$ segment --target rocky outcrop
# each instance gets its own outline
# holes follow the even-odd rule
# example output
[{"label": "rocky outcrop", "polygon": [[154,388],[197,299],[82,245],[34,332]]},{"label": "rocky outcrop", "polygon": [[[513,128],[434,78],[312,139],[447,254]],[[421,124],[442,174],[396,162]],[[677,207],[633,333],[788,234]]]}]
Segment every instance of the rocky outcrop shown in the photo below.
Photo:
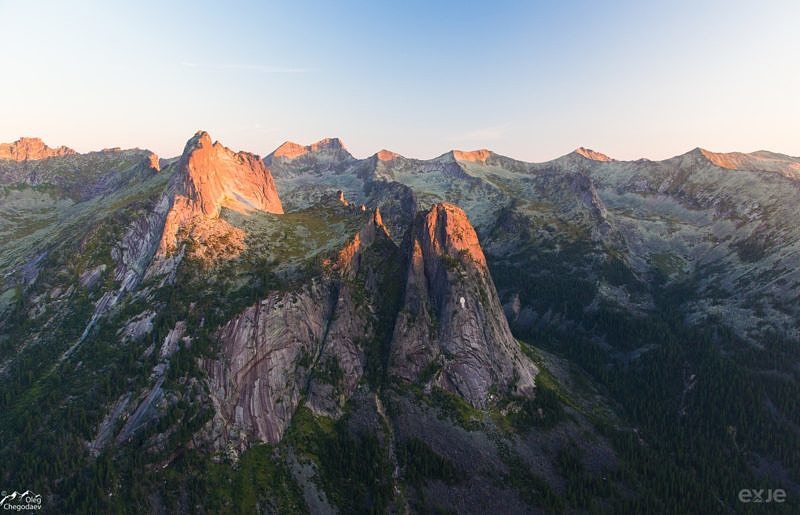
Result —
[{"label": "rocky outcrop", "polygon": [[111,250],[111,256],[115,265],[113,272],[117,287],[106,291],[95,304],[93,313],[79,339],[62,355],[62,359],[68,358],[80,345],[104,316],[128,293],[136,289],[154,266],[154,257],[167,219],[169,206],[168,197],[164,193],[147,211],[144,215],[133,219],[127,227],[121,239]]},{"label": "rocky outcrop", "polygon": [[477,236],[465,213],[454,204],[440,203],[418,216],[404,243],[408,261],[404,302],[396,323],[391,348],[390,374],[407,381],[428,381],[461,396],[475,407],[486,407],[492,400],[490,392],[532,395],[538,370],[522,353],[507,324]]},{"label": "rocky outcrop", "polygon": [[417,211],[417,198],[412,188],[398,182],[376,181],[365,186],[365,192],[371,205],[379,205],[385,222],[389,229],[390,234],[401,240],[407,227],[411,226]]},{"label": "rocky outcrop", "polygon": [[254,441],[276,442],[281,439],[303,395],[314,412],[336,418],[361,380],[365,367],[364,345],[375,332],[373,301],[380,297],[381,265],[386,254],[377,251],[374,259],[366,255],[377,242],[396,250],[382,224],[379,212],[373,211],[362,228],[339,252],[326,273],[294,292],[269,294],[266,299],[250,307],[223,326],[218,335],[220,354],[218,359],[204,361],[216,415],[204,432],[215,448],[220,449],[229,444],[241,450]]},{"label": "rocky outcrop", "polygon": [[157,172],[161,171],[161,165],[159,157],[155,153],[150,153],[145,159],[146,165],[151,169]]},{"label": "rocky outcrop", "polygon": [[339,252],[334,268],[340,279],[334,286],[332,293],[334,301],[332,316],[308,390],[308,406],[316,413],[338,418],[346,401],[350,398],[364,375],[366,366],[366,347],[376,345],[376,328],[379,324],[378,315],[391,301],[383,286],[394,278],[396,270],[392,263],[397,256],[397,248],[383,225],[380,211],[376,209],[362,228]]},{"label": "rocky outcrop", "polygon": [[212,144],[210,136],[205,131],[201,131],[188,141],[179,165],[180,183],[180,194],[184,195],[188,203],[193,210],[211,218],[218,217],[223,203],[227,207],[244,211],[255,210],[281,214],[283,210],[271,173],[264,165],[259,156],[245,152],[234,152],[217,142]]},{"label": "rocky outcrop", "polygon": [[331,310],[328,285],[316,282],[299,291],[288,293],[273,293],[224,325],[218,335],[221,347],[219,360],[205,360],[203,365],[207,372],[211,397],[215,410],[214,418],[205,432],[218,449],[229,443],[243,450],[251,441],[278,442],[289,424],[307,383],[311,367],[315,361],[323,340]]},{"label": "rocky outcrop", "polygon": [[0,159],[4,159],[18,161],[39,160],[54,157],[76,154],[74,150],[64,146],[53,148],[48,147],[41,139],[37,138],[23,137],[12,143],[0,143]]},{"label": "rocky outcrop", "polygon": [[302,145],[289,141],[285,142],[265,158],[266,164],[271,164],[273,160],[286,161],[291,161],[301,157],[309,155],[314,157],[339,159],[352,157],[349,153],[344,145],[339,138],[325,138],[309,145]]},{"label": "rocky outcrop", "polygon": [[383,223],[381,213],[378,208],[371,212],[370,219],[363,227],[339,252],[335,268],[339,269],[344,277],[351,279],[355,277],[359,270],[364,250],[371,245],[378,238],[383,238],[389,241],[389,235],[387,230]]},{"label": "rocky outcrop", "polygon": [[375,154],[375,158],[379,161],[391,161],[398,158],[403,157],[398,154],[392,151],[386,149],[382,149]]},{"label": "rocky outcrop", "polygon": [[480,150],[470,151],[453,150],[452,153],[454,160],[461,161],[483,163],[485,164],[488,158],[490,158],[493,154],[489,149],[478,149]]},{"label": "rocky outcrop", "polygon": [[331,283],[331,313],[314,367],[307,384],[307,405],[314,413],[336,418],[340,416],[345,405],[360,382],[365,371],[364,343],[369,340],[372,334],[369,314],[360,303],[362,292],[356,284],[344,282]]},{"label": "rocky outcrop", "polygon": [[578,147],[574,152],[574,153],[583,157],[590,160],[604,162],[609,162],[614,160],[606,155],[600,152],[595,151],[584,147]]},{"label": "rocky outcrop", "polygon": [[112,250],[112,254],[118,265],[115,271],[115,279],[121,282],[125,288],[131,289],[145,276],[162,239],[167,221],[170,213],[170,200],[168,194],[163,194],[158,201],[146,215],[133,220],[118,245]]},{"label": "rocky outcrop", "polygon": [[243,212],[255,210],[278,214],[283,214],[283,208],[270,172],[258,156],[245,152],[235,152],[225,147],[218,142],[212,143],[210,136],[205,131],[201,131],[188,141],[171,182],[168,193],[172,198],[172,206],[168,215],[159,251],[163,255],[176,248],[179,233],[182,229],[190,230],[197,220],[217,220],[223,207]]}]

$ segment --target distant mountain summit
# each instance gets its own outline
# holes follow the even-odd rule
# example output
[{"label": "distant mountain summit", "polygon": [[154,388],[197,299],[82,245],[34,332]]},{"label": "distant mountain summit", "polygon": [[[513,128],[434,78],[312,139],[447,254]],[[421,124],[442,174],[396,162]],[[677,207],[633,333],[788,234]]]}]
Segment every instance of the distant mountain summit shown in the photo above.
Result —
[{"label": "distant mountain summit", "polygon": [[76,154],[74,150],[64,146],[60,146],[56,148],[51,148],[38,138],[23,137],[12,143],[0,143],[0,159],[5,159],[17,161],[39,160],[53,157]]},{"label": "distant mountain summit", "polygon": [[401,155],[392,151],[386,149],[382,149],[375,154],[375,158],[379,161],[391,161],[396,159],[402,157]]},{"label": "distant mountain summit", "polygon": [[480,150],[469,151],[453,150],[452,155],[455,160],[459,161],[476,162],[485,163],[488,158],[494,154],[493,152],[487,149],[478,149]]},{"label": "distant mountain summit", "polygon": [[609,162],[614,160],[606,155],[600,152],[595,151],[584,147],[578,147],[574,152],[574,153],[594,161]]},{"label": "distant mountain summit", "polygon": [[269,164],[276,159],[290,161],[307,155],[346,158],[352,158],[344,145],[339,138],[325,138],[309,145],[301,145],[287,140],[265,158],[265,162]]},{"label": "distant mountain summit", "polygon": [[765,151],[759,151],[751,153],[734,152],[728,153],[722,153],[714,152],[698,147],[692,151],[717,166],[723,168],[733,170],[760,170],[800,174],[800,158],[794,158],[786,155]]}]

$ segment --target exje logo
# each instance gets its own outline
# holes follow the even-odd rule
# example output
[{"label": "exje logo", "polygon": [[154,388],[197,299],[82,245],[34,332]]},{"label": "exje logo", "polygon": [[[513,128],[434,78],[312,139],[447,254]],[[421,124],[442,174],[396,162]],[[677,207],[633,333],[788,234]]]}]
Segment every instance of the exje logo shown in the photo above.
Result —
[{"label": "exje logo", "polygon": [[738,495],[739,501],[743,503],[782,503],[786,501],[786,492],[782,489],[741,489]]},{"label": "exje logo", "polygon": [[0,504],[3,510],[15,511],[19,512],[24,511],[31,511],[40,510],[42,507],[42,496],[29,490],[27,490],[21,493],[17,491],[10,493],[4,491],[1,493],[2,497]]}]

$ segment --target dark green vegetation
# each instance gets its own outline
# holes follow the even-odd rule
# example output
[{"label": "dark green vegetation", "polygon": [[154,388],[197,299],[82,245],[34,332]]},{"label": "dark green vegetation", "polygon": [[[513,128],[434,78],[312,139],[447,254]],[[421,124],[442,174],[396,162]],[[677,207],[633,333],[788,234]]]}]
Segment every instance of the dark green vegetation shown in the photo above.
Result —
[{"label": "dark green vegetation", "polygon": [[405,479],[411,484],[417,486],[424,484],[428,479],[434,479],[449,483],[456,483],[463,479],[463,472],[454,466],[450,461],[435,453],[424,441],[414,438],[401,444],[397,450],[398,461],[403,468]]},{"label": "dark green vegetation", "polygon": [[[579,318],[579,327],[593,327],[594,331],[570,330],[567,334],[551,329],[527,331],[523,336],[580,364],[623,408],[622,416],[637,430],[621,430],[598,420],[598,427],[614,444],[623,465],[614,475],[637,494],[618,502],[624,512],[724,513],[724,505],[737,505],[741,488],[780,488],[785,477],[800,478],[800,436],[797,429],[799,389],[789,345],[778,338],[765,344],[775,353],[766,354],[752,347],[712,320],[700,328],[687,329],[680,319],[680,311],[674,302],[685,294],[684,285],[664,289],[658,300],[658,314],[643,320],[603,310],[592,316],[584,314]],[[595,482],[585,476],[574,455],[566,453],[559,456],[559,467],[580,484]],[[632,360],[621,360],[617,350],[639,349],[646,346],[648,350]],[[787,513],[797,510],[797,500],[790,495],[787,503],[769,508]],[[569,487],[568,494],[578,501],[587,499],[584,486]],[[604,349],[591,340],[599,327],[612,349]],[[773,467],[763,467],[764,461],[772,463]]]},{"label": "dark green vegetation", "polygon": [[322,488],[334,503],[343,513],[383,513],[391,503],[391,468],[381,434],[352,431],[347,416],[334,422],[329,419],[316,417],[302,406],[295,415],[292,426],[283,444],[292,447],[302,460],[310,460],[317,468]]},{"label": "dark green vegetation", "polygon": [[380,294],[380,301],[378,305],[378,310],[373,319],[374,336],[371,341],[363,343],[366,361],[364,377],[369,386],[374,390],[379,391],[386,379],[392,334],[403,293],[402,275],[404,271],[401,250],[385,239],[379,239],[368,248],[365,257],[365,261],[377,265],[380,269],[378,290]]}]

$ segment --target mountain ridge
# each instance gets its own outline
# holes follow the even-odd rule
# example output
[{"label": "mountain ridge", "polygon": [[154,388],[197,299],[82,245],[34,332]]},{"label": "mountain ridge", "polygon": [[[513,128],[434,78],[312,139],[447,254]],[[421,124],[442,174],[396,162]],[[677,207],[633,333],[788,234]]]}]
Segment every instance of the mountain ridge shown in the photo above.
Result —
[{"label": "mountain ridge", "polygon": [[0,159],[7,159],[17,161],[39,160],[54,157],[76,154],[74,150],[64,146],[60,146],[55,148],[51,148],[44,143],[41,139],[33,137],[21,137],[13,143],[0,143]]},{"label": "mountain ridge", "polygon": [[[652,162],[662,162],[688,155],[699,154],[713,164],[722,168],[745,170],[758,170],[759,163],[766,167],[766,171],[776,171],[784,162],[793,168],[794,163],[800,163],[800,157],[763,149],[750,152],[717,152],[698,147],[677,155],[659,160],[640,158],[625,160],[614,159],[600,152],[581,146],[569,154],[543,161],[524,161],[504,156],[486,148],[469,151],[453,149],[439,156],[428,159],[406,157],[390,150],[382,149],[368,157],[376,156],[379,161],[389,161],[400,158],[416,161],[428,161],[448,156],[457,161],[485,163],[487,159],[493,156],[508,158],[530,165],[540,165],[555,162],[571,155],[581,156],[591,161],[604,162],[634,163],[644,160]],[[0,143],[0,160],[27,161],[35,161],[48,158],[126,150],[141,150],[138,148],[127,149],[111,148],[81,153],[65,146],[50,148],[39,137],[21,137],[13,143]],[[352,156],[339,137],[327,137],[305,146],[288,140],[263,157],[267,165],[273,158],[281,158],[291,160],[309,154],[329,153],[340,154],[352,159],[361,159]]]},{"label": "mountain ridge", "polygon": [[307,155],[328,154],[332,154],[340,158],[353,158],[339,138],[334,137],[332,138],[324,138],[308,145],[301,145],[290,141],[286,141],[271,152],[264,158],[265,162],[270,163],[273,159],[293,160]]},{"label": "mountain ridge", "polygon": [[[662,161],[599,161],[574,152],[545,163],[525,163],[486,150],[421,160],[383,153],[356,160],[332,139],[287,160],[232,151],[199,130],[178,158],[163,160],[144,150],[114,150],[25,161],[0,160],[0,313],[0,435],[0,475],[6,483],[30,485],[54,512],[121,512],[133,502],[152,512],[315,510],[350,512],[540,512],[737,511],[741,484],[800,490],[797,426],[800,267],[800,222],[797,217],[798,183],[790,178],[793,158],[760,151],[747,158],[778,173],[724,168],[754,166],[741,155],[720,157],[699,149]],[[231,485],[241,485],[244,496],[227,496]]]}]

